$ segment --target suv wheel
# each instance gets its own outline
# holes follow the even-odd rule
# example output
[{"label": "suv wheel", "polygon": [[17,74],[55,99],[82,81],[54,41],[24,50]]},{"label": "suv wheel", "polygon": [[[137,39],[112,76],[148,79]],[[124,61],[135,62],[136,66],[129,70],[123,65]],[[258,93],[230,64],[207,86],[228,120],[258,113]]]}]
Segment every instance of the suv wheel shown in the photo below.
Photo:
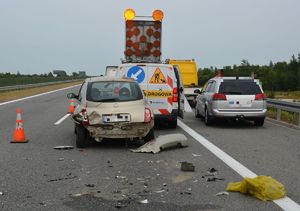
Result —
[{"label": "suv wheel", "polygon": [[79,148],[83,148],[87,147],[89,143],[87,131],[82,125],[77,124],[76,127],[76,147]]},{"label": "suv wheel", "polygon": [[204,120],[206,125],[211,125],[212,123],[212,119],[208,112],[208,110],[206,107],[205,111],[205,115]]},{"label": "suv wheel", "polygon": [[144,138],[144,143],[146,143],[154,139],[155,138],[154,133],[154,128],[152,128]]},{"label": "suv wheel", "polygon": [[168,123],[169,128],[176,129],[177,127],[177,119],[173,120],[170,120]]},{"label": "suv wheel", "polygon": [[263,126],[265,118],[259,118],[254,120],[254,125],[257,126]]},{"label": "suv wheel", "polygon": [[199,113],[198,114],[198,110],[196,106],[194,112],[195,112],[195,116],[196,118],[200,118],[201,117]]}]

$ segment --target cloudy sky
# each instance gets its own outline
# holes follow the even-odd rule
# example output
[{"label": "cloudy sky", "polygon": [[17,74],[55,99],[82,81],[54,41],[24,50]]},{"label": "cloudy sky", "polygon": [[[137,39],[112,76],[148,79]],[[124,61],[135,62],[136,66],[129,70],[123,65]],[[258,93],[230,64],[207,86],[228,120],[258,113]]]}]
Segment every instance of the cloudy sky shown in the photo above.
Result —
[{"label": "cloudy sky", "polygon": [[289,60],[292,54],[300,54],[300,0],[294,0],[150,0],[100,0],[0,0],[0,72],[43,73],[58,69],[62,69],[68,72],[85,70],[91,75],[97,75],[103,73],[107,65],[117,65],[123,57],[125,34],[123,12],[126,8],[133,8],[138,15],[151,15],[154,9],[160,9],[164,10],[162,53],[163,58],[189,59],[195,58],[199,67],[208,67],[213,66],[222,67],[227,65],[240,64],[242,59],[246,59],[252,64],[268,64],[270,60],[275,61]]}]

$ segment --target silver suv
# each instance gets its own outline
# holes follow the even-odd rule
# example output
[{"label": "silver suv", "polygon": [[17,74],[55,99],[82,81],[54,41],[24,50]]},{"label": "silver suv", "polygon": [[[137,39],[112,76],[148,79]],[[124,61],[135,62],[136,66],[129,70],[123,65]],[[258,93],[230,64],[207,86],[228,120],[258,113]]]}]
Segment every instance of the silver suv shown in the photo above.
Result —
[{"label": "silver suv", "polygon": [[154,139],[154,117],[152,109],[148,104],[139,85],[133,79],[125,78],[120,79],[108,77],[97,77],[85,80],[80,89],[78,95],[73,93],[68,93],[68,98],[73,98],[77,99],[78,104],[72,117],[75,123],[76,139],[76,145],[80,148],[88,146],[91,138],[99,142],[104,138],[129,138],[130,140],[137,139],[144,139],[144,143]]},{"label": "silver suv", "polygon": [[199,94],[196,99],[195,115],[197,118],[204,117],[205,125],[210,125],[214,120],[218,118],[238,119],[244,119],[253,120],[255,125],[259,126],[263,125],[267,110],[266,105],[266,97],[260,84],[259,80],[248,77],[216,77],[211,79],[210,79],[204,87],[202,91],[198,89],[194,92]]}]

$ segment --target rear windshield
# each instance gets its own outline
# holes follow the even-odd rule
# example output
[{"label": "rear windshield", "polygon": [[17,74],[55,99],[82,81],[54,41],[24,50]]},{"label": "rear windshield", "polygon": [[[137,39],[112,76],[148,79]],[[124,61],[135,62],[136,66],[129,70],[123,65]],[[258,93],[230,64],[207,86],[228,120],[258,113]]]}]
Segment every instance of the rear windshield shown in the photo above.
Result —
[{"label": "rear windshield", "polygon": [[252,80],[224,80],[221,84],[219,88],[219,93],[220,93],[228,95],[253,95],[262,93],[260,88],[258,84]]},{"label": "rear windshield", "polygon": [[143,97],[142,92],[139,86],[136,82],[92,82],[88,84],[87,95],[87,99],[88,101],[99,102],[119,102],[130,101],[139,100],[143,99]]}]

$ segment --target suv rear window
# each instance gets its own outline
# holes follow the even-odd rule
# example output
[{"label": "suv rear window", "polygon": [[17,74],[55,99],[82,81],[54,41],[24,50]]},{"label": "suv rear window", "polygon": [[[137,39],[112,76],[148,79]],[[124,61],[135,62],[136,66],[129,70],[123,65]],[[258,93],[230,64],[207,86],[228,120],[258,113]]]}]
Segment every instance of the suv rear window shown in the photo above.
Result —
[{"label": "suv rear window", "polygon": [[88,101],[99,102],[117,102],[132,101],[139,100],[143,99],[143,95],[141,90],[139,86],[136,82],[122,82],[110,81],[106,81],[104,82],[91,82],[88,84],[87,93],[87,99]]},{"label": "suv rear window", "polygon": [[252,80],[224,80],[221,84],[219,88],[219,93],[225,94],[228,95],[250,95],[261,94],[262,92],[258,84]]}]

